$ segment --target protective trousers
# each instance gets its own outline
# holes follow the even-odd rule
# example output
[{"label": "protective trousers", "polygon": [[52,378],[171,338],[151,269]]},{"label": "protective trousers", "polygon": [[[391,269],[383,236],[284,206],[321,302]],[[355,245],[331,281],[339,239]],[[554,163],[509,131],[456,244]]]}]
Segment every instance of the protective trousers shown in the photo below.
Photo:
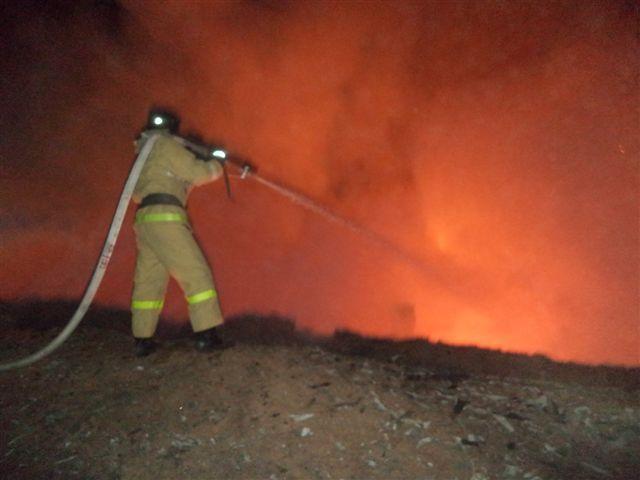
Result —
[{"label": "protective trousers", "polygon": [[211,272],[202,252],[194,238],[184,210],[180,207],[166,206],[153,206],[140,209],[137,213],[135,226],[137,254],[132,303],[132,327],[134,338],[151,338],[155,332],[162,307],[169,276],[173,277],[181,287],[188,303],[190,320],[194,331],[199,332],[222,324],[223,320]]}]

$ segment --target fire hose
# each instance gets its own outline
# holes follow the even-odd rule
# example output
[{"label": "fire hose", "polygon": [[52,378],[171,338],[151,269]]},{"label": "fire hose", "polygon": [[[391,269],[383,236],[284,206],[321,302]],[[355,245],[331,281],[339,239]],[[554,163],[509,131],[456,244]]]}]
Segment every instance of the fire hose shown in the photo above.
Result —
[{"label": "fire hose", "polygon": [[[72,317],[62,331],[46,346],[32,354],[18,360],[0,364],[0,371],[5,371],[30,365],[52,353],[67,340],[83,319],[93,300],[102,281],[109,263],[135,187],[145,163],[159,135],[153,133],[146,140],[132,166],[122,192],[98,261],[80,303]],[[207,148],[175,135],[175,139],[198,154],[198,148]],[[209,157],[224,159],[226,155],[222,150],[207,151]],[[247,164],[241,165],[235,164],[242,172],[241,178],[245,178],[251,168]]]}]

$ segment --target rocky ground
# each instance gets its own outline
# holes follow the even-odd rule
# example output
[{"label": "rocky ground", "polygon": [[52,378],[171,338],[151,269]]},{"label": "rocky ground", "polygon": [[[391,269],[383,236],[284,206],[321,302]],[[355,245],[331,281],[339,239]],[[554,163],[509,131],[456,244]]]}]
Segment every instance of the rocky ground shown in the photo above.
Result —
[{"label": "rocky ground", "polygon": [[[0,374],[0,478],[15,479],[418,479],[582,479],[636,479],[640,470],[640,373],[638,369],[594,368],[552,362],[542,356],[530,357],[470,348],[456,348],[424,341],[396,342],[366,339],[342,331],[331,338],[314,338],[295,331],[291,322],[277,318],[244,317],[229,321],[224,334],[236,346],[213,354],[196,353],[187,334],[164,330],[161,350],[144,360],[132,357],[126,312],[93,309],[73,337],[54,355],[30,367]],[[33,351],[55,335],[73,308],[72,304],[32,304],[0,305],[0,360],[12,359]]]}]

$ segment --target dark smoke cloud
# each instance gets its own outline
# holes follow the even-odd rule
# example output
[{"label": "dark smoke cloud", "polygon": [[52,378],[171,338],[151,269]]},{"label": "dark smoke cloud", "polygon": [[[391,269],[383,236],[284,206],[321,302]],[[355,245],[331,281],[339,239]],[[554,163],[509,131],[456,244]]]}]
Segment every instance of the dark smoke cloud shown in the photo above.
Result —
[{"label": "dark smoke cloud", "polygon": [[[639,363],[639,146],[637,10],[633,2],[277,2],[273,1],[57,2],[18,2],[4,6],[2,68],[2,148],[1,298],[81,295],[132,158],[131,143],[151,103],[162,102],[183,113],[185,127],[217,140],[253,160],[265,175],[292,186],[391,242],[377,243],[305,211],[253,183],[238,184],[236,203],[225,203],[222,185],[195,192],[190,209],[197,233],[214,266],[226,312],[275,311],[295,316],[300,324],[328,333],[339,326],[387,336],[423,335],[435,339],[547,354],[559,359],[634,364]],[[134,253],[132,233],[126,229],[99,297],[103,303],[127,306]],[[173,285],[168,316],[184,317],[179,291]]]}]

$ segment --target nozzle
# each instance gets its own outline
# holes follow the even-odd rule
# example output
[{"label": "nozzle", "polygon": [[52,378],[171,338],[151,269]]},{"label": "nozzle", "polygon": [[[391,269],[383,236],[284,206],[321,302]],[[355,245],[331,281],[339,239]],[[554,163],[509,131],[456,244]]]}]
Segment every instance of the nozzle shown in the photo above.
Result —
[{"label": "nozzle", "polygon": [[221,149],[216,149],[211,152],[211,156],[214,157],[221,159],[225,159],[227,155],[225,151]]}]

